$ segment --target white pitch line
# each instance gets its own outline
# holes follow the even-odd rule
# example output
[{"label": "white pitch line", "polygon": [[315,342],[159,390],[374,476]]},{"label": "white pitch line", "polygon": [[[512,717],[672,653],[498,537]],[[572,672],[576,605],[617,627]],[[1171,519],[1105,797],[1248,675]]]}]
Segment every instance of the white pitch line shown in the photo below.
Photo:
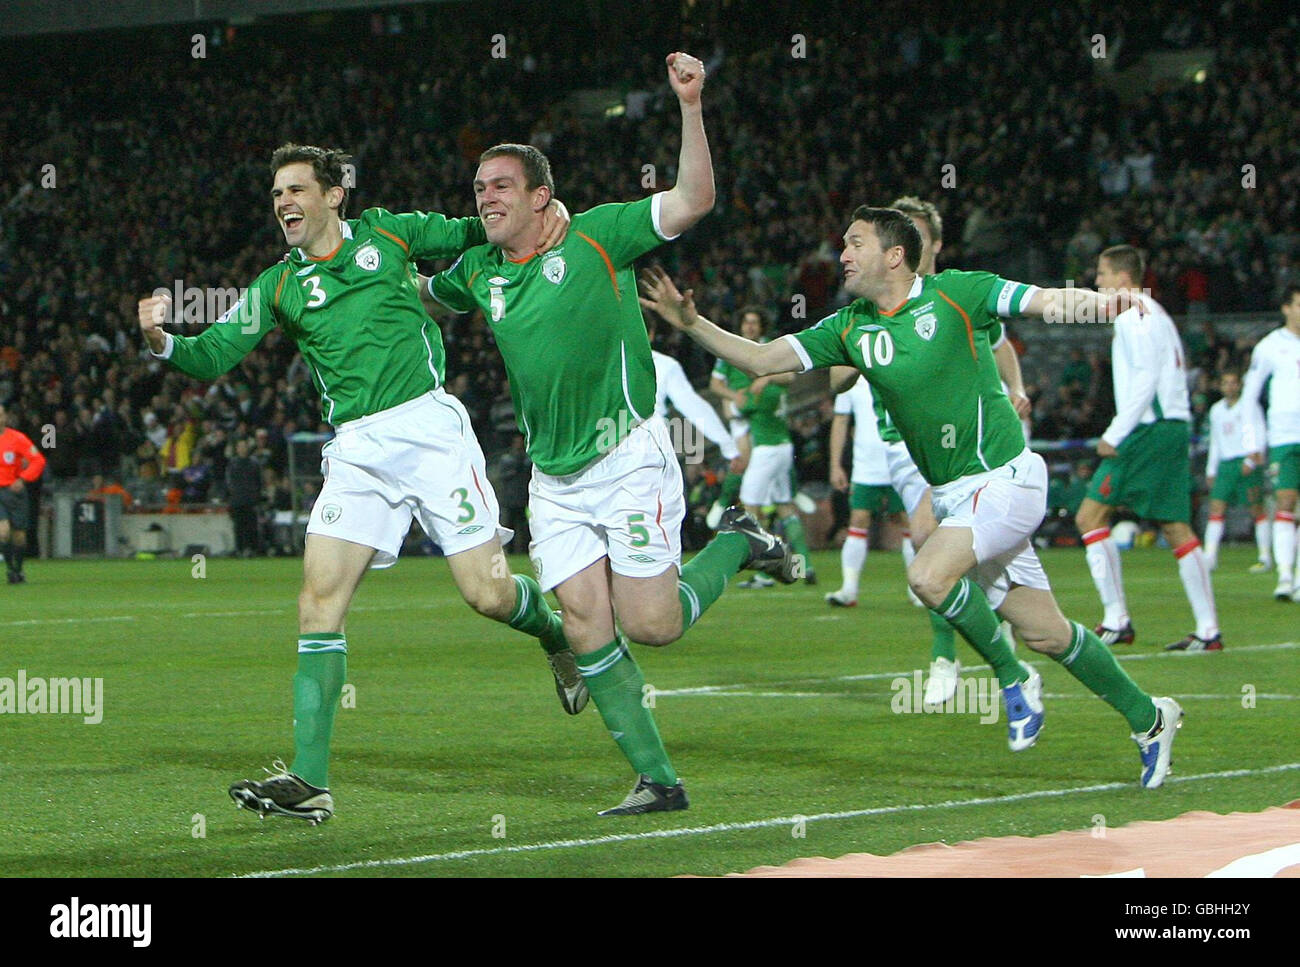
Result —
[{"label": "white pitch line", "polygon": [[[290,868],[233,875],[239,878],[262,878],[347,872],[360,869],[376,869],[508,854],[537,852],[657,839],[669,839],[794,825],[798,822],[826,821],[934,810],[1005,804],[1043,798],[1054,798],[1132,788],[1133,783],[1111,782],[1071,788],[1042,790],[996,797],[984,797],[934,803],[916,803],[804,815],[796,815],[733,823],[721,823],[705,826],[684,827],[488,848],[473,849],[388,859],[370,860],[308,868]],[[1168,778],[1165,784],[1184,783],[1264,775],[1300,769],[1300,761],[1255,769],[1243,769]]]},{"label": "white pitch line", "polygon": [[[293,616],[295,612],[291,606],[271,609],[216,611],[193,611],[174,614],[163,612],[148,614],[146,618],[167,620],[254,616]],[[103,622],[127,622],[141,620],[139,615],[119,615],[115,616],[100,616],[32,619],[0,622],[0,627]],[[349,609],[350,613],[419,610],[427,610],[439,607],[435,604],[405,604],[393,605],[355,606]]]},{"label": "white pitch line", "polygon": [[[895,693],[891,692],[873,691],[849,692],[793,692],[773,691],[769,692],[749,691],[687,692],[683,693],[655,692],[656,696],[667,694],[677,697],[724,698],[735,697],[758,698],[825,699],[860,698],[872,696],[883,697]],[[1213,700],[1238,701],[1244,697],[1242,693],[1216,694],[1188,694],[1179,692],[1176,696],[1178,700]],[[1042,697],[1053,700],[1093,700],[1098,696],[1078,693],[1044,693]],[[1289,700],[1300,700],[1300,695],[1268,693],[1260,693],[1250,697],[1256,700],[1284,701]]]},{"label": "white pitch line", "polygon": [[56,624],[68,624],[90,622],[96,622],[133,621],[137,620],[136,616],[127,615],[123,616],[109,616],[31,619],[0,622],[0,627],[25,626]]},{"label": "white pitch line", "polygon": [[815,698],[854,698],[866,693],[830,692],[740,691],[698,692],[689,691],[684,693],[656,692],[656,696],[670,694],[676,697],[696,697],[719,698],[737,697],[758,698],[794,698],[798,699]]},{"label": "white pitch line", "polygon": [[[747,682],[689,687],[677,689],[656,689],[656,696],[681,696],[722,692],[734,689],[769,689],[788,685],[797,686],[891,679],[903,677],[910,678],[919,670],[914,668],[903,671],[886,672],[768,682]],[[1161,652],[1150,653],[1116,654],[1119,662],[1155,659],[1192,660],[1196,658],[1215,660],[1209,653]],[[1292,650],[1300,648],[1300,642],[1283,642],[1236,647],[1218,654],[1224,655],[1282,650]],[[977,672],[989,670],[989,665],[962,666],[965,672]],[[1047,657],[1035,655],[1041,663]]]}]

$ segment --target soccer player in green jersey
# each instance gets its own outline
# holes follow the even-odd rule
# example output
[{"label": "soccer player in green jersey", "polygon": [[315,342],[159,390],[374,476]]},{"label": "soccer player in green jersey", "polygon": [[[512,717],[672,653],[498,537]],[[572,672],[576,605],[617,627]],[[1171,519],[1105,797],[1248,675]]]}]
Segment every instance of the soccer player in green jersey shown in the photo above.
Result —
[{"label": "soccer player in green jersey", "polygon": [[[794,503],[794,448],[787,420],[785,407],[788,379],[778,376],[756,378],[737,394],[737,411],[747,421],[751,443],[751,455],[741,481],[739,498],[748,513],[758,519],[764,507],[774,506],[782,533],[797,554],[808,560],[809,552],[802,523]],[[816,584],[815,571],[809,566],[803,570],[807,584]]]},{"label": "soccer player in green jersey", "polygon": [[[550,660],[565,711],[579,712],[587,696],[560,622],[532,577],[510,574],[501,551],[497,501],[486,476],[483,456],[464,406],[444,390],[444,353],[440,334],[422,308],[410,259],[450,257],[485,239],[480,220],[368,209],[358,219],[344,220],[348,193],[343,174],[348,156],[337,150],[288,144],[271,156],[273,213],[291,250],[282,261],[261,273],[233,307],[197,337],[174,336],[160,327],[169,314],[170,298],[160,294],[139,302],[139,323],[152,352],[196,379],[212,380],[234,367],[277,325],[297,343],[321,395],[323,418],[337,433],[322,451],[325,480],[308,523],[299,603],[298,670],[293,682],[295,760],[262,781],[240,781],[229,790],[238,804],[263,814],[282,814],[320,823],[334,813],[328,778],[329,743],[346,671],[345,615],[366,568],[392,566],[414,517],[442,548],[460,593],[476,611],[540,639]],[[543,245],[557,237],[563,226],[555,226]]]},{"label": "soccer player in green jersey", "polygon": [[1002,686],[1012,750],[1033,745],[1043,724],[1040,675],[989,644],[1000,639],[995,606],[1030,648],[1050,656],[1125,717],[1142,756],[1141,784],[1149,789],[1161,785],[1168,774],[1173,740],[1183,715],[1173,699],[1150,697],[1135,684],[1091,630],[1062,616],[1030,541],[1045,512],[1047,476],[1044,460],[1027,449],[1018,416],[1001,387],[985,333],[1003,315],[1034,315],[1049,319],[1112,316],[1110,301],[1096,293],[1070,289],[1043,289],[1004,280],[990,273],[948,271],[920,278],[921,236],[910,217],[896,210],[862,206],[853,213],[841,259],[853,303],[803,332],[760,346],[699,319],[688,291],[683,297],[665,277],[647,280],[645,303],[712,352],[758,375],[851,364],[865,376],[891,416],[928,484],[938,527],[919,549],[907,573],[913,590],[929,607],[945,616],[994,667]]},{"label": "soccer player in green jersey", "polygon": [[[938,525],[932,510],[930,490],[887,412],[874,399],[879,419],[878,433],[887,446],[887,462],[891,484],[901,498],[908,517],[908,529],[903,544],[904,564],[908,566],[915,555],[915,548],[921,546]],[[923,705],[939,708],[954,697],[959,683],[960,665],[956,658],[954,628],[938,613],[929,611],[932,636],[931,664],[924,688]],[[911,196],[901,196],[889,206],[908,214],[923,239],[917,274],[923,277],[937,272],[937,258],[943,247],[942,219],[934,203]],[[1032,406],[1025,395],[1018,356],[1001,325],[986,332],[999,375],[1011,401],[1022,420],[1028,416]],[[842,392],[852,387],[860,375],[854,367],[834,366],[831,371],[831,384]],[[917,605],[921,603],[909,589],[909,593]]]},{"label": "soccer player in green jersey", "polygon": [[[710,388],[723,402],[723,407],[729,419],[729,428],[747,466],[752,449],[752,442],[749,431],[749,422],[740,415],[738,407],[741,400],[741,394],[753,381],[753,377],[719,358],[711,375]],[[705,523],[715,530],[725,509],[738,501],[742,478],[741,473],[728,473],[719,496],[708,512]],[[764,317],[761,310],[751,306],[740,310],[737,329],[743,337],[757,342],[764,341]]]},{"label": "soccer player in green jersey", "polygon": [[790,584],[798,567],[790,548],[740,512],[729,514],[716,538],[679,571],[684,500],[681,473],[664,420],[654,416],[655,382],[650,345],[637,297],[632,261],[689,228],[713,208],[715,187],[700,103],[703,63],[680,52],[667,57],[668,78],[682,111],[682,135],[676,186],[631,204],[603,204],[574,217],[566,240],[542,258],[535,255],[541,216],[555,188],[546,156],[530,145],[499,145],[484,152],[473,183],[477,205],[489,242],[474,248],[427,285],[432,296],[454,312],[482,309],[506,365],[516,416],[535,467],[530,489],[531,557],[543,589],[554,589],[563,610],[566,634],[606,726],[639,777],[632,794],[602,816],[685,809],[688,801],[656,728],[640,672],[615,624],[634,642],[662,646],[679,638],[723,592],[730,577],[746,566],[762,568]]}]

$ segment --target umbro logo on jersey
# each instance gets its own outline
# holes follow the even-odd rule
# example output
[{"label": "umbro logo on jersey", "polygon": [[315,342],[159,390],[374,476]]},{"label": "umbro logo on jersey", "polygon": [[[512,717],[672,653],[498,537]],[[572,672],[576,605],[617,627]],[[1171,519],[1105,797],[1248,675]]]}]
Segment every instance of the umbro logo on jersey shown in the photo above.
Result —
[{"label": "umbro logo on jersey", "polygon": [[937,317],[932,313],[927,313],[916,318],[915,325],[915,330],[918,336],[927,341],[932,339],[937,329]]},{"label": "umbro logo on jersey", "polygon": [[377,270],[381,264],[381,252],[372,244],[366,244],[356,252],[354,258],[355,264],[363,270],[372,272]]},{"label": "umbro logo on jersey", "polygon": [[655,558],[642,554],[637,554],[633,555],[629,555],[629,559],[640,563],[651,564],[655,563]]},{"label": "umbro logo on jersey", "polygon": [[552,283],[557,285],[561,282],[565,275],[567,267],[563,258],[556,255],[552,255],[545,260],[542,266],[542,272],[544,277]]},{"label": "umbro logo on jersey", "polygon": [[489,278],[488,283],[491,286],[503,286],[509,284],[510,280],[499,276]]},{"label": "umbro logo on jersey", "polygon": [[882,331],[887,327],[877,324],[867,324],[859,327],[859,331],[864,332],[869,332]]},{"label": "umbro logo on jersey", "polygon": [[457,532],[458,535],[469,535],[477,532],[483,530],[483,525],[472,525]]}]

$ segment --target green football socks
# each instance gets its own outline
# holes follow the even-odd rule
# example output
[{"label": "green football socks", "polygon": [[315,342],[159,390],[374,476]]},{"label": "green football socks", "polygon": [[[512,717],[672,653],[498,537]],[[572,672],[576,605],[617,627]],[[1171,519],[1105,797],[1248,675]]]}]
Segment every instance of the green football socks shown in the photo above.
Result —
[{"label": "green football socks", "polygon": [[675,785],[678,778],[669,760],[645,696],[645,683],[642,673],[622,640],[616,639],[595,652],[577,656],[578,667],[587,684],[590,695],[611,735],[635,771],[648,776],[655,782],[670,786]]},{"label": "green football socks", "polygon": [[955,632],[953,626],[937,613],[933,611],[928,611],[932,632],[932,646],[931,655],[932,661],[942,658],[954,662],[956,657],[955,642]]},{"label": "green football socks", "polygon": [[1014,655],[1010,646],[1001,633],[999,620],[991,608],[983,590],[975,583],[963,576],[957,583],[942,604],[935,611],[954,626],[975,650],[993,667],[1002,688],[1027,680],[1029,674]]},{"label": "green football socks", "polygon": [[569,648],[560,616],[551,609],[538,583],[532,577],[513,573],[512,577],[516,590],[516,603],[514,611],[507,623],[512,628],[539,639],[542,647],[547,654],[556,654]]},{"label": "green football socks", "polygon": [[682,610],[682,631],[688,630],[723,593],[731,577],[740,571],[749,558],[750,548],[745,536],[735,533],[724,533],[718,535],[681,569],[678,587]]},{"label": "green football socks", "polygon": [[1087,688],[1123,715],[1134,733],[1147,733],[1156,724],[1157,712],[1150,696],[1141,689],[1119,665],[1114,655],[1091,630],[1076,622],[1070,621],[1073,633],[1072,643],[1064,653],[1052,657]]},{"label": "green football socks", "polygon": [[738,502],[743,474],[737,473],[728,473],[724,479],[718,501],[725,507],[732,506]]},{"label": "green football socks", "polygon": [[783,533],[795,553],[801,556],[807,570],[811,570],[811,559],[803,525],[798,515],[792,514],[780,520]]},{"label": "green football socks", "polygon": [[298,639],[299,668],[293,679],[295,757],[290,771],[311,785],[328,789],[329,749],[335,715],[346,676],[346,639],[342,633],[301,634]]}]

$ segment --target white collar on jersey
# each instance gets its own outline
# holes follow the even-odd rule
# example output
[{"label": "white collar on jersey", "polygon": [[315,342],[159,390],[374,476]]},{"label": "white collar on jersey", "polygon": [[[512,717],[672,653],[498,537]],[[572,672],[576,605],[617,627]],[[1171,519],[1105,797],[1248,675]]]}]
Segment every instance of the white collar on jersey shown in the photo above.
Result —
[{"label": "white collar on jersey", "polygon": [[908,301],[919,296],[922,290],[922,279],[919,274],[914,277],[914,282],[908,294]]}]

